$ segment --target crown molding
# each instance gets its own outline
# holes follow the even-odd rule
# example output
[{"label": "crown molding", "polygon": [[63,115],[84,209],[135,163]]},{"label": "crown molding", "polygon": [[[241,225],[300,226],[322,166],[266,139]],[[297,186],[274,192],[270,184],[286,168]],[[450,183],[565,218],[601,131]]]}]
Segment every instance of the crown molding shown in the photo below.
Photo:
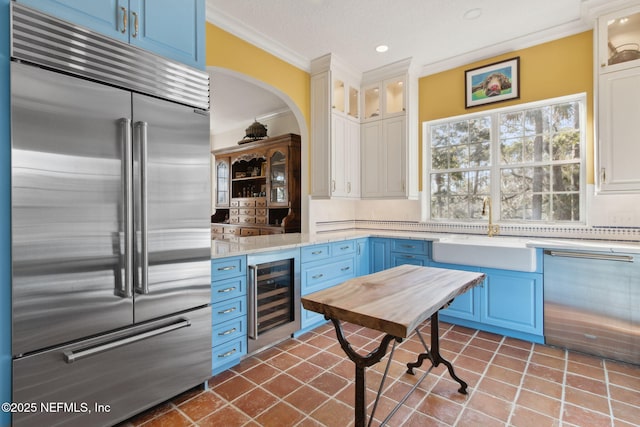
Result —
[{"label": "crown molding", "polygon": [[290,64],[307,72],[310,72],[310,60],[294,52],[282,44],[272,39],[260,32],[247,27],[245,23],[219,10],[207,2],[206,7],[206,20],[210,23],[269,53]]},{"label": "crown molding", "polygon": [[421,77],[445,71],[470,64],[485,59],[527,48],[580,33],[588,30],[592,30],[594,25],[593,21],[587,22],[583,19],[578,19],[569,23],[547,29],[516,38],[504,41],[478,50],[465,53],[456,56],[432,63],[424,65],[418,77]]}]

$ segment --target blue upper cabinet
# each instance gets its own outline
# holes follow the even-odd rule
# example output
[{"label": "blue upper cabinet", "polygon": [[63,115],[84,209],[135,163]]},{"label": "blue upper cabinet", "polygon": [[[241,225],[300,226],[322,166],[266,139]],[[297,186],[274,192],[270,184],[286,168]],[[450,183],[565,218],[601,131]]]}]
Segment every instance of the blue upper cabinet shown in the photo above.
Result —
[{"label": "blue upper cabinet", "polygon": [[40,10],[46,13],[101,33],[112,38],[129,43],[157,54],[200,69],[205,69],[205,0],[33,0],[16,0],[23,4]]},{"label": "blue upper cabinet", "polygon": [[130,43],[161,55],[198,68],[205,69],[204,43],[205,39],[205,0],[129,0],[130,12]]}]

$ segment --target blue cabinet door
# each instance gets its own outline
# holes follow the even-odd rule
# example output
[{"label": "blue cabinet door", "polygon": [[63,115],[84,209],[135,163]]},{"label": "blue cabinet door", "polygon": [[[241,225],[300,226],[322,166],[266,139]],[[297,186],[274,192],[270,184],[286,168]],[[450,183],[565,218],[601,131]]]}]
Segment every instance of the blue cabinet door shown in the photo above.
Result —
[{"label": "blue cabinet door", "polygon": [[481,269],[488,275],[484,285],[481,289],[482,293],[481,321],[485,324],[536,335],[543,335],[543,291],[542,274],[512,272],[503,270]]},{"label": "blue cabinet door", "polygon": [[[480,288],[486,284],[482,284],[469,290],[463,294],[456,297],[453,301],[447,308],[440,310],[440,315],[443,315],[442,319],[446,321],[451,321],[454,319],[463,319],[473,321],[480,321]],[[481,270],[475,267],[455,265],[431,262],[430,266],[432,267],[452,269],[476,272]]]},{"label": "blue cabinet door", "polygon": [[369,239],[367,238],[356,239],[356,276],[361,276],[369,274],[371,270],[370,262],[370,258]]},{"label": "blue cabinet door", "polygon": [[371,238],[370,243],[371,269],[371,273],[379,272],[390,267],[391,266],[390,257],[390,239],[382,238]]},{"label": "blue cabinet door", "polygon": [[18,0],[18,2],[64,20],[98,32],[121,41],[128,42],[129,38],[128,28],[129,10],[129,0]]},{"label": "blue cabinet door", "polygon": [[205,51],[204,47],[205,33],[205,0],[129,0],[130,14],[130,43],[147,50],[200,69],[205,69]]}]

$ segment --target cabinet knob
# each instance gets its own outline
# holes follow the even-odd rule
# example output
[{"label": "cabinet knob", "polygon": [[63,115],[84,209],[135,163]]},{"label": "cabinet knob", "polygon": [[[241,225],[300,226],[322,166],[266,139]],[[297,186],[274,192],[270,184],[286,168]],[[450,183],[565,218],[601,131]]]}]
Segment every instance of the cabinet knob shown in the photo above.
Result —
[{"label": "cabinet knob", "polygon": [[603,68],[606,67],[606,63],[602,62],[604,63],[601,63],[601,67]]}]

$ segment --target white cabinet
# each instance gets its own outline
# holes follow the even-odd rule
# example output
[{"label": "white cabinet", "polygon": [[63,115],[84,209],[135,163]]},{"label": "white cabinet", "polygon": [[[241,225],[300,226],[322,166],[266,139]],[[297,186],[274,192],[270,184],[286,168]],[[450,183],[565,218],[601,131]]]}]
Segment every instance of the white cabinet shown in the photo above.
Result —
[{"label": "white cabinet", "polygon": [[360,198],[360,192],[360,88],[360,81],[357,75],[351,72],[332,55],[328,54],[312,61],[311,82],[311,156],[312,160],[311,171],[311,195],[315,198]]},{"label": "white cabinet", "polygon": [[358,121],[351,120],[341,115],[333,113],[331,119],[332,142],[331,159],[331,172],[332,176],[331,191],[332,197],[356,198],[360,196],[360,125]]},{"label": "white cabinet", "polygon": [[599,75],[599,100],[598,117],[599,127],[598,138],[600,191],[640,192],[640,168],[637,163],[640,158],[640,143],[637,126],[640,121],[640,67]]},{"label": "white cabinet", "polygon": [[400,198],[406,196],[406,177],[404,172],[406,168],[406,117],[402,116],[369,122],[362,124],[361,147],[362,182],[361,192],[363,198]]},{"label": "white cabinet", "polygon": [[418,158],[417,123],[417,81],[410,69],[411,58],[368,72],[364,73],[362,93],[361,158],[361,197],[374,199],[393,198],[417,198]]},{"label": "white cabinet", "polygon": [[378,120],[401,115],[405,115],[406,109],[405,98],[406,76],[403,74],[392,78],[386,79],[383,81],[374,83],[363,87],[363,105],[362,109],[364,113],[363,122]]},{"label": "white cabinet", "polygon": [[640,5],[616,11],[599,17],[597,27],[597,52],[596,59],[601,72],[611,72],[623,69],[640,66]]},{"label": "white cabinet", "polygon": [[598,109],[597,114],[598,132],[597,136],[598,158],[598,186],[600,192],[640,193],[640,170],[636,161],[640,156],[640,144],[637,137],[637,124],[640,120],[640,6],[636,6],[598,17],[597,34],[596,66],[599,71],[598,82]]}]

